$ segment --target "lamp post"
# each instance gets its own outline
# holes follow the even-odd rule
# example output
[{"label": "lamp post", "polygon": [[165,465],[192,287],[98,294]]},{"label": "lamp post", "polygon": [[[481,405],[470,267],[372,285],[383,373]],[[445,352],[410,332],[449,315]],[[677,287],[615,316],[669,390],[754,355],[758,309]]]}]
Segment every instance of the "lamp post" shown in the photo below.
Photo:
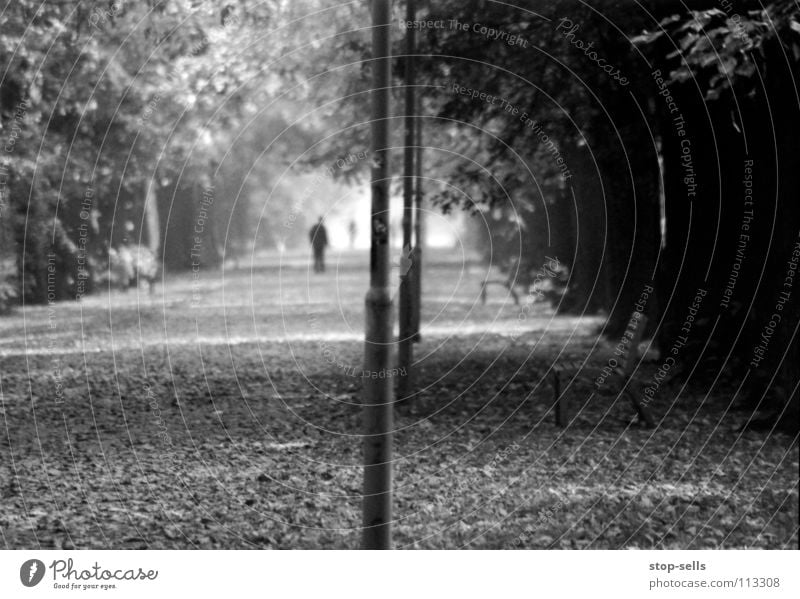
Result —
[{"label": "lamp post", "polygon": [[[415,43],[415,28],[406,27],[405,51],[404,146],[403,213],[402,221],[403,229],[403,243],[401,265],[405,263],[411,265],[405,272],[401,271],[399,302],[399,332],[398,365],[401,374],[398,379],[398,397],[402,400],[407,399],[411,393],[413,378],[412,366],[413,360],[414,314],[416,267],[412,250],[413,244],[412,237],[414,230],[415,135],[416,131],[415,114],[416,109],[415,92],[415,67],[414,63]],[[406,0],[406,23],[414,22],[416,14],[415,0]]]}]

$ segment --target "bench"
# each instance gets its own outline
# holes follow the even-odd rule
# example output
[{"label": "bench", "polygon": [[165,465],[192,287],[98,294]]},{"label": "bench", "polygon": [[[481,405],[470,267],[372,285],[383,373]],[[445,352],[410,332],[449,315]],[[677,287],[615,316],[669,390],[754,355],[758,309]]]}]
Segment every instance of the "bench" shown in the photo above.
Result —
[{"label": "bench", "polygon": [[520,306],[520,299],[515,287],[520,283],[520,273],[516,265],[516,261],[513,261],[507,268],[508,274],[503,278],[491,278],[489,273],[481,284],[481,299],[482,305],[486,305],[487,301],[487,287],[490,285],[496,285],[504,287],[509,293],[513,299],[516,306]]},{"label": "bench", "polygon": [[[633,375],[640,358],[638,347],[647,324],[647,318],[635,311],[630,320],[626,334],[627,344],[621,341],[619,345],[625,345],[620,360],[611,357],[604,363],[556,363],[551,369],[550,380],[553,392],[553,404],[556,426],[565,427],[569,422],[569,407],[561,390],[563,380],[570,375],[578,373],[594,373],[598,394],[606,396],[618,396],[622,394],[629,399],[641,423],[648,428],[654,428],[655,424],[649,412],[639,399],[639,386]],[[628,331],[632,328],[631,337],[627,336]],[[615,385],[606,384],[607,379]]]},{"label": "bench", "polygon": [[514,288],[514,284],[512,280],[508,279],[503,280],[499,279],[485,279],[481,285],[481,299],[482,305],[486,305],[487,299],[487,287],[490,285],[497,285],[505,287],[512,297],[516,306],[519,306],[520,302],[518,294]]}]

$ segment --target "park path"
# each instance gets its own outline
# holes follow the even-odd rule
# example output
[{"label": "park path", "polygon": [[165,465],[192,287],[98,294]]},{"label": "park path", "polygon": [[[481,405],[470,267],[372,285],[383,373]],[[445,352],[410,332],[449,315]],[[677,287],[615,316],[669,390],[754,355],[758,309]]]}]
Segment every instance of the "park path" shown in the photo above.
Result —
[{"label": "park path", "polygon": [[[249,268],[213,270],[173,276],[150,297],[144,289],[87,296],[81,303],[59,302],[49,306],[34,306],[0,321],[0,356],[90,353],[168,346],[254,344],[311,340],[363,341],[363,300],[368,284],[367,257],[364,252],[339,252],[329,257],[328,272],[319,276],[308,270],[308,258],[304,253],[262,256]],[[485,306],[480,301],[480,283],[488,271],[476,258],[451,250],[434,250],[426,263],[423,331],[427,337],[440,339],[458,335],[497,334],[512,338],[543,329],[558,334],[571,330],[580,335],[587,335],[598,319],[552,319],[552,313],[532,295],[522,297],[522,305],[516,307],[505,289],[493,287]]]},{"label": "park path", "polygon": [[[152,296],[142,292],[101,294],[76,302],[27,308],[0,320],[0,408],[4,430],[0,436],[0,542],[7,547],[204,548],[273,547],[355,547],[358,542],[360,471],[359,417],[363,300],[367,288],[366,253],[331,254],[327,274],[313,275],[304,254],[264,256],[251,267],[175,275]],[[715,421],[716,407],[702,397],[683,397],[680,412],[668,404],[653,406],[665,419],[657,434],[630,427],[627,406],[598,403],[581,407],[575,426],[563,431],[552,424],[549,389],[541,379],[554,358],[576,359],[605,348],[592,333],[601,322],[594,318],[556,317],[541,303],[515,305],[496,287],[482,306],[479,291],[486,269],[457,251],[437,250],[426,258],[422,343],[417,346],[417,393],[411,409],[398,413],[396,441],[396,538],[399,546],[476,547],[769,546],[796,541],[797,450],[781,438],[733,437]],[[587,386],[577,383],[571,392],[577,400],[588,395]]]}]

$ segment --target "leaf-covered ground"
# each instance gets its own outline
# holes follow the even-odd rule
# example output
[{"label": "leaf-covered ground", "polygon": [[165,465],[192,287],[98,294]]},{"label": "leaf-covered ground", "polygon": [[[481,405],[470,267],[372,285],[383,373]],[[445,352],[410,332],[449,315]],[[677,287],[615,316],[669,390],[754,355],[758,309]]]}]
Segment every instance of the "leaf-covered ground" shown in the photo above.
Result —
[{"label": "leaf-covered ground", "polygon": [[[139,292],[102,294],[74,303],[27,308],[0,320],[0,543],[8,548],[355,548],[359,543],[361,469],[360,412],[363,300],[367,283],[365,254],[332,255],[328,274],[315,277],[303,256],[268,260],[249,270],[205,272],[172,278],[152,296]],[[556,317],[539,302],[515,306],[495,287],[486,306],[479,304],[480,266],[463,266],[462,256],[437,253],[428,258],[416,397],[396,415],[395,540],[397,547],[444,548],[797,548],[798,539],[798,440],[787,435],[736,431],[745,417],[733,410],[736,391],[719,385],[703,393],[669,390],[649,405],[660,425],[651,431],[634,424],[630,405],[613,397],[592,396],[593,374],[578,375],[566,389],[574,419],[565,430],[555,427],[547,371],[554,360],[583,360],[591,352],[600,363],[611,350],[595,336],[598,319]]]}]

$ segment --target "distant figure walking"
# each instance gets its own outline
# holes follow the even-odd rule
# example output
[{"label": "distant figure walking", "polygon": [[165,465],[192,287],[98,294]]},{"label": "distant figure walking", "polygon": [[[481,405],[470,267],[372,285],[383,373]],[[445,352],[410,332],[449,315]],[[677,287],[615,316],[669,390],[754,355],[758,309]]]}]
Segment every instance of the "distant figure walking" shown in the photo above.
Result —
[{"label": "distant figure walking", "polygon": [[351,220],[348,227],[350,249],[354,249],[357,235],[357,226],[355,220]]},{"label": "distant figure walking", "polygon": [[323,218],[320,216],[318,222],[310,229],[309,234],[310,242],[313,250],[314,258],[314,271],[320,273],[325,271],[325,267],[324,256],[325,250],[328,245],[327,231],[323,223]]}]

